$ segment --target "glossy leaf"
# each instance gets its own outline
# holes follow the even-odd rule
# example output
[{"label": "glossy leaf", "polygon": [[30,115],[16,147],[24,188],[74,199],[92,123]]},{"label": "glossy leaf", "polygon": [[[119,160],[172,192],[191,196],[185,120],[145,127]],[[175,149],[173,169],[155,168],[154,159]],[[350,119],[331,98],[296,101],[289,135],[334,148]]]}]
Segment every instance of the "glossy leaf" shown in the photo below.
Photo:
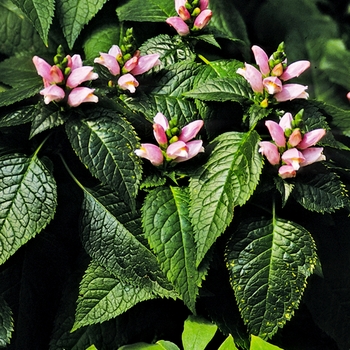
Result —
[{"label": "glossy leaf", "polygon": [[205,269],[197,270],[196,265],[196,254],[194,238],[189,216],[189,199],[188,190],[176,187],[164,188],[165,187],[152,190],[146,198],[142,211],[143,225],[145,233],[151,247],[155,253],[162,269],[168,279],[174,286],[176,291],[181,295],[184,302],[192,312],[195,312],[195,301],[205,273]]},{"label": "glossy leaf", "polygon": [[2,348],[6,347],[6,345],[10,344],[11,337],[14,329],[13,328],[13,321],[12,312],[10,308],[6,302],[1,296],[0,298],[0,347]]},{"label": "glossy leaf", "polygon": [[116,277],[96,262],[92,261],[86,271],[80,284],[80,288],[79,297],[77,301],[77,307],[74,324],[72,330],[73,331],[84,326],[103,322],[113,318],[123,313],[141,301],[152,299],[156,297],[152,292],[139,286],[124,281]]},{"label": "glossy leaf", "polygon": [[66,130],[70,141],[75,151],[81,160],[95,177],[116,191],[127,203],[133,207],[135,206],[135,200],[142,171],[140,159],[135,155],[134,151],[138,146],[138,141],[135,133],[132,127],[124,118],[112,111],[104,110],[97,110],[88,118],[79,120],[71,118],[66,125]]},{"label": "glossy leaf", "polygon": [[0,127],[4,127],[15,126],[25,124],[31,122],[40,111],[40,105],[34,105],[30,106],[27,106],[20,109],[17,109],[8,113],[3,116],[0,117]]},{"label": "glossy leaf", "polygon": [[17,102],[19,102],[34,96],[37,95],[42,88],[42,84],[41,82],[34,86],[29,87],[27,86],[15,87],[0,93],[0,107],[7,106],[8,106]]},{"label": "glossy leaf", "polygon": [[251,131],[247,133],[231,132],[222,134],[213,141],[214,148],[207,163],[195,173],[190,183],[191,199],[191,207],[190,212],[195,233],[195,237],[197,249],[197,265],[199,265],[208,250],[230,223],[233,217],[234,206],[240,205],[241,206],[247,201],[255,189],[259,180],[262,167],[262,159],[258,152],[259,135],[255,131]]},{"label": "glossy leaf", "polygon": [[226,250],[226,257],[227,265],[230,275],[230,280],[244,322],[248,327],[249,332],[264,339],[272,337],[292,316],[298,307],[306,285],[307,279],[313,271],[317,260],[315,243],[309,232],[295,223],[280,219],[255,221],[250,220],[241,224],[228,243]]},{"label": "glossy leaf", "polygon": [[1,252],[0,257],[0,263],[2,264],[24,244],[38,233],[50,222],[54,215],[57,203],[56,186],[55,180],[42,162],[34,154],[31,158],[23,155],[15,154],[13,155],[7,155],[0,158],[0,248]]}]

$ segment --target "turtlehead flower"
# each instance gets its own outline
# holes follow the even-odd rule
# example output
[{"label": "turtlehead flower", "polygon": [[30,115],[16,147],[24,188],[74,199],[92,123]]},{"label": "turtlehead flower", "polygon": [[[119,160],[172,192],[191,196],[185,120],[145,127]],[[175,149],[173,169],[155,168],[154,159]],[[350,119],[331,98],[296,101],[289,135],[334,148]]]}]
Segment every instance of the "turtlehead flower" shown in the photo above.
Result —
[{"label": "turtlehead flower", "polygon": [[[197,120],[190,123],[182,128],[178,127],[176,118],[169,121],[162,113],[158,112],[154,118],[153,130],[154,136],[159,146],[154,145],[145,147],[145,144],[141,144],[141,148],[136,150],[135,153],[139,156],[150,160],[152,164],[157,166],[162,165],[164,161],[168,163],[179,163],[190,159],[194,157],[199,153],[204,151],[202,140],[193,140],[197,135],[204,124],[202,120]],[[161,156],[160,158],[159,150],[162,155],[162,161],[160,162]]]},{"label": "turtlehead flower", "polygon": [[209,0],[201,0],[197,1],[191,0],[175,0],[175,9],[179,16],[170,17],[165,21],[175,29],[180,36],[184,36],[188,35],[192,31],[197,31],[203,29],[207,25],[210,20],[212,16],[212,11],[207,8],[209,4]]},{"label": "turtlehead flower", "polygon": [[286,84],[285,82],[298,76],[310,67],[310,62],[305,60],[295,62],[288,66],[286,56],[283,50],[283,42],[274,54],[269,58],[264,50],[258,46],[254,45],[252,49],[256,63],[259,69],[245,62],[245,68],[239,68],[236,72],[241,75],[247,80],[255,94],[255,102],[260,104],[263,107],[267,107],[269,103],[278,102],[282,102],[299,98],[308,98],[307,87],[299,84]]},{"label": "turtlehead flower", "polygon": [[299,169],[313,163],[325,160],[322,147],[311,147],[317,144],[322,138],[326,134],[326,130],[322,129],[317,129],[304,133],[301,130],[298,126],[300,122],[303,111],[299,111],[298,116],[299,120],[293,120],[292,116],[289,112],[284,114],[279,123],[268,119],[265,124],[269,131],[272,141],[261,141],[259,151],[262,155],[266,157],[270,164],[279,167],[278,174],[283,178],[288,178],[295,177]]}]

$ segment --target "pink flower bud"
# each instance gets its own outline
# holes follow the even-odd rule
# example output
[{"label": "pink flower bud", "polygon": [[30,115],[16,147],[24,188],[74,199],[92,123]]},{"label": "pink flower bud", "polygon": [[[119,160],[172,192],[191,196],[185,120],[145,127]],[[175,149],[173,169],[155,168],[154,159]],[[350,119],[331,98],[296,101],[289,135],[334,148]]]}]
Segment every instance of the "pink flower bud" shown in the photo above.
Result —
[{"label": "pink flower bud", "polygon": [[166,24],[167,23],[173,27],[177,31],[180,36],[185,36],[189,34],[190,32],[188,25],[179,17],[170,17],[166,20]]},{"label": "pink flower bud", "polygon": [[200,0],[199,3],[200,10],[203,11],[206,9],[207,9],[207,8],[209,4],[209,0]]},{"label": "pink flower bud", "polygon": [[285,147],[286,143],[286,139],[284,133],[284,131],[280,125],[273,121],[269,120],[268,119],[265,123],[266,127],[267,127],[272,138],[278,147]]},{"label": "pink flower bud", "polygon": [[57,102],[61,100],[65,97],[65,93],[63,89],[60,87],[56,85],[51,85],[40,91],[40,94],[44,96],[44,100],[45,104],[47,104],[53,101]]},{"label": "pink flower bud", "polygon": [[302,136],[300,130],[301,129],[294,129],[291,135],[290,135],[288,140],[288,144],[293,147],[297,146],[301,141],[302,140]]},{"label": "pink flower bud", "polygon": [[306,166],[313,163],[326,160],[326,157],[322,154],[323,150],[323,148],[321,147],[310,147],[312,148],[308,148],[302,151],[302,153],[305,159],[300,165],[302,167]]},{"label": "pink flower bud", "polygon": [[139,58],[138,56],[133,56],[132,58],[126,61],[123,67],[123,72],[129,72],[131,71],[137,66]]},{"label": "pink flower bud", "polygon": [[122,75],[118,80],[118,84],[120,88],[124,90],[128,90],[132,93],[134,93],[136,91],[136,87],[140,86],[139,85],[138,81],[134,78],[134,76],[128,73],[129,74]]},{"label": "pink flower bud", "polygon": [[159,65],[160,63],[159,58],[159,54],[148,54],[150,55],[140,56],[139,58],[136,66],[132,69],[130,73],[134,75],[138,75],[143,74],[143,73],[148,71],[155,66]]},{"label": "pink flower bud", "polygon": [[282,82],[276,77],[268,77],[263,79],[263,85],[270,95],[273,95],[282,91]]},{"label": "pink flower bud", "polygon": [[153,130],[154,136],[156,140],[160,146],[164,146],[167,145],[168,141],[165,131],[165,130],[162,126],[162,125],[156,123],[154,124],[153,125]]},{"label": "pink flower bud", "polygon": [[255,60],[258,65],[260,69],[260,72],[264,75],[266,75],[270,73],[270,69],[268,61],[268,57],[266,53],[263,49],[256,45],[255,44],[252,48],[253,53],[255,58]]},{"label": "pink flower bud", "polygon": [[163,127],[164,130],[167,130],[169,128],[169,124],[167,119],[162,113],[158,112],[154,118],[154,123],[159,124]]},{"label": "pink flower bud", "polygon": [[279,164],[280,162],[280,154],[276,145],[268,141],[262,141],[259,143],[260,149],[259,147],[259,151],[262,155],[266,157],[270,164],[275,165]]},{"label": "pink flower bud", "polygon": [[310,62],[305,60],[301,60],[293,63],[286,68],[280,78],[281,80],[286,81],[295,77],[297,77],[310,67]]},{"label": "pink flower bud", "polygon": [[292,167],[294,166],[288,165],[282,165],[279,169],[279,176],[284,179],[287,178],[292,178],[296,176],[296,170]]},{"label": "pink flower bud", "polygon": [[72,107],[76,107],[80,105],[81,103],[90,102],[97,103],[98,101],[98,97],[92,93],[96,90],[85,87],[77,87],[72,90],[69,94],[67,103]]},{"label": "pink flower bud", "polygon": [[162,152],[160,148],[153,144],[144,143],[146,144],[141,144],[140,150],[139,148],[134,151],[136,155],[142,158],[148,159],[153,165],[158,166],[162,164],[163,162],[164,157]]},{"label": "pink flower bud", "polygon": [[180,6],[177,11],[178,15],[185,21],[190,19],[191,18],[191,14],[189,12],[186,8],[185,6]]},{"label": "pink flower bud", "polygon": [[183,127],[179,136],[179,140],[182,141],[186,142],[192,139],[197,135],[199,131],[202,127],[204,123],[203,120],[196,120]]},{"label": "pink flower bud", "polygon": [[284,131],[292,128],[292,124],[293,118],[291,113],[290,112],[286,112],[282,117],[279,123],[279,124]]},{"label": "pink flower bud", "polygon": [[309,147],[314,145],[326,134],[326,130],[324,129],[317,129],[313,130],[304,134],[302,141],[297,145],[298,149],[303,150]]},{"label": "pink flower bud", "polygon": [[203,28],[207,25],[210,20],[212,16],[212,11],[208,9],[201,11],[200,13],[196,18],[194,22],[193,29],[195,29],[199,30]]},{"label": "pink flower bud", "polygon": [[350,99],[350,92],[348,92],[346,96],[349,101]]},{"label": "pink flower bud", "polygon": [[300,163],[304,162],[305,160],[305,158],[302,153],[295,148],[293,148],[286,151],[282,154],[282,161],[284,161],[287,165],[291,165],[295,170],[298,170],[300,167]]}]

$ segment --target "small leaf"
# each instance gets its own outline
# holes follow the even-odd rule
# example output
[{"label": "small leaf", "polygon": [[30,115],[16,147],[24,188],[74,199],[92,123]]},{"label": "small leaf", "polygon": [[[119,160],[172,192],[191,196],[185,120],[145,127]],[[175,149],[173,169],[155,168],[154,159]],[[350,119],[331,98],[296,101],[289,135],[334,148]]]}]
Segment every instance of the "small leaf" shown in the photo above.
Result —
[{"label": "small leaf", "polygon": [[218,350],[238,350],[236,346],[235,345],[232,335],[230,334],[220,346]]},{"label": "small leaf", "polygon": [[206,271],[205,269],[197,270],[196,265],[195,243],[189,217],[189,198],[187,190],[176,187],[158,188],[152,191],[147,196],[142,211],[143,225],[145,233],[151,247],[155,253],[162,269],[168,279],[174,286],[176,291],[181,295],[184,302],[191,311],[195,313],[195,303],[199,288]]},{"label": "small leaf", "polygon": [[11,337],[14,330],[13,327],[13,321],[12,312],[10,308],[6,302],[1,296],[0,299],[0,348],[4,348],[9,344],[10,344]]},{"label": "small leaf", "polygon": [[238,205],[242,206],[250,197],[258,183],[263,163],[258,151],[259,136],[254,130],[247,133],[231,132],[225,133],[216,138],[213,142],[215,147],[207,163],[195,173],[190,183],[191,199],[191,209],[190,213],[195,231],[195,237],[197,248],[197,265],[199,265],[204,256],[218,237],[222,234],[233,218],[234,205]]},{"label": "small leaf", "polygon": [[1,252],[0,257],[0,264],[2,264],[24,244],[38,233],[50,222],[54,215],[57,203],[56,186],[55,181],[43,163],[35,155],[30,158],[22,155],[7,155],[0,158],[0,248]]},{"label": "small leaf", "polygon": [[244,323],[248,325],[249,332],[264,339],[272,337],[277,331],[285,325],[286,321],[290,320],[294,312],[298,307],[305,288],[307,279],[314,270],[317,259],[315,243],[307,230],[293,222],[277,219],[272,220],[250,221],[241,224],[228,243],[225,254],[231,282]]},{"label": "small leaf", "polygon": [[182,341],[184,349],[205,349],[214,336],[217,330],[217,326],[209,321],[201,317],[195,316],[189,316],[186,320],[184,324],[184,330],[182,334]]},{"label": "small leaf", "polygon": [[251,341],[250,350],[284,350],[280,348],[267,342],[264,340],[254,335],[251,335]]},{"label": "small leaf", "polygon": [[103,267],[92,260],[86,271],[80,285],[80,289],[75,318],[75,322],[73,326],[72,331],[84,326],[100,323],[113,318],[123,313],[141,301],[152,299],[156,297],[153,293],[139,286],[124,281],[114,276]]}]

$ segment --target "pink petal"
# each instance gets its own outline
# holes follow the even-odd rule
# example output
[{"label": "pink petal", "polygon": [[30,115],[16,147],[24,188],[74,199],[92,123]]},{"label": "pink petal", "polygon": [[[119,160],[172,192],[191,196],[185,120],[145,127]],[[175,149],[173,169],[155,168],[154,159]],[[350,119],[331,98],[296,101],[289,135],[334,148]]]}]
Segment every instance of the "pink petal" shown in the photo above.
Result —
[{"label": "pink petal", "polygon": [[269,120],[268,119],[265,123],[266,127],[267,127],[272,138],[278,147],[285,147],[286,143],[286,139],[284,133],[284,131],[280,125],[273,121]]},{"label": "pink petal", "polygon": [[264,87],[268,92],[271,95],[273,95],[282,91],[282,82],[276,77],[268,77],[263,79],[263,83]]},{"label": "pink petal", "polygon": [[121,89],[125,90],[129,90],[132,94],[133,93],[136,91],[136,87],[140,86],[139,85],[138,81],[134,78],[134,76],[128,73],[129,74],[122,75],[118,80],[118,85]]},{"label": "pink petal", "polygon": [[210,20],[212,16],[212,11],[208,9],[201,11],[200,13],[196,18],[194,22],[193,28],[196,29],[201,29],[205,27],[208,23]]},{"label": "pink petal", "polygon": [[166,135],[165,130],[162,125],[156,123],[154,124],[153,125],[153,130],[154,136],[156,140],[160,146],[165,146],[168,142],[167,136]]},{"label": "pink petal", "polygon": [[169,128],[169,124],[167,119],[162,113],[158,112],[154,118],[154,122],[161,125],[165,131],[166,130]]},{"label": "pink petal", "polygon": [[288,144],[293,147],[297,146],[302,140],[302,136],[300,130],[301,129],[294,129],[291,135],[289,136],[288,140]]},{"label": "pink petal", "polygon": [[279,102],[281,102],[291,100],[298,98],[308,98],[308,95],[305,90],[309,87],[298,84],[284,84],[283,87],[282,91],[274,95],[274,98]]},{"label": "pink petal", "polygon": [[179,140],[182,141],[186,142],[192,139],[197,135],[199,131],[202,127],[204,123],[203,120],[196,120],[183,127],[179,136]]},{"label": "pink petal", "polygon": [[291,113],[287,112],[282,117],[279,123],[279,124],[282,128],[284,131],[292,128],[292,124],[293,118]]},{"label": "pink petal", "polygon": [[179,12],[180,7],[185,7],[185,6],[187,2],[187,0],[175,0],[175,9],[178,14]]},{"label": "pink petal", "polygon": [[96,90],[85,87],[77,87],[72,90],[68,96],[68,100],[67,103],[72,107],[76,107],[80,105],[81,103],[90,102],[97,103],[98,101],[98,97],[92,93]]},{"label": "pink petal", "polygon": [[173,159],[177,157],[188,157],[188,149],[185,142],[181,141],[176,141],[168,146],[166,153],[169,158]]},{"label": "pink petal", "polygon": [[81,68],[83,65],[83,63],[80,55],[78,54],[76,54],[71,57],[68,55],[65,57],[69,58],[69,62],[68,66],[73,70],[79,68]]},{"label": "pink petal", "polygon": [[146,72],[155,66],[160,64],[159,58],[159,54],[151,54],[149,55],[141,56],[138,61],[138,63],[135,68],[134,67],[130,74],[137,75],[141,74],[145,72]]},{"label": "pink petal", "polygon": [[173,160],[173,161],[177,163],[185,161],[190,159],[197,155],[198,153],[203,152],[204,152],[204,149],[202,145],[202,140],[195,140],[186,143],[187,151],[187,156],[184,157],[180,156],[179,156]]},{"label": "pink petal", "polygon": [[260,149],[259,147],[259,151],[264,157],[265,155],[270,164],[275,165],[279,164],[280,162],[280,154],[276,145],[268,141],[263,141],[259,143]]},{"label": "pink petal", "polygon": [[317,129],[313,130],[304,134],[302,141],[297,145],[298,149],[303,150],[309,147],[314,145],[326,134],[326,130],[324,129]]},{"label": "pink petal", "polygon": [[348,92],[346,96],[349,101],[350,99],[350,92]]},{"label": "pink petal", "polygon": [[69,75],[67,80],[66,85],[71,88],[74,88],[86,81],[98,79],[98,74],[93,72],[92,73],[93,67],[87,66],[82,66],[84,67],[77,68],[71,71],[70,75]]},{"label": "pink petal", "polygon": [[206,10],[209,4],[209,0],[200,0],[199,5],[201,11]]},{"label": "pink petal", "polygon": [[280,78],[281,80],[286,81],[295,77],[297,77],[310,67],[310,62],[305,60],[301,60],[293,63],[286,68]]},{"label": "pink petal", "polygon": [[100,57],[94,59],[94,63],[97,63],[104,66],[109,70],[112,75],[116,76],[120,74],[120,67],[118,61],[117,61],[115,56],[110,54],[104,53],[100,53]]},{"label": "pink petal", "polygon": [[279,169],[279,173],[280,177],[284,179],[287,178],[292,178],[296,176],[296,170],[292,167],[294,166],[288,165],[282,165]]},{"label": "pink petal", "polygon": [[326,160],[326,157],[322,154],[323,150],[323,148],[321,147],[311,147],[313,148],[308,148],[302,151],[302,153],[305,159],[300,165],[302,167],[303,167],[316,162]]},{"label": "pink petal", "polygon": [[295,148],[293,148],[286,151],[282,154],[282,161],[283,161],[288,165],[294,166],[292,167],[296,170],[298,170],[300,167],[300,163],[304,162],[305,160],[305,158],[302,153]]},{"label": "pink petal", "polygon": [[258,46],[254,45],[252,48],[253,53],[255,58],[255,60],[259,67],[262,74],[265,75],[269,74],[270,73],[270,69],[268,61],[268,57],[266,53],[263,49]]},{"label": "pink petal", "polygon": [[44,95],[44,101],[46,105],[52,101],[56,101],[57,102],[61,100],[65,97],[65,93],[63,89],[60,87],[56,85],[50,85],[50,86],[40,91],[40,95]]},{"label": "pink petal", "polygon": [[249,64],[245,64],[245,78],[251,86],[254,92],[262,93],[264,88],[262,79],[262,75],[260,71],[253,66]]},{"label": "pink petal", "polygon": [[141,148],[134,151],[136,155],[137,155],[142,158],[148,159],[153,165],[158,166],[162,164],[163,162],[164,157],[162,152],[160,148],[157,146],[153,144],[143,143],[145,144],[141,144]]},{"label": "pink petal", "polygon": [[188,25],[179,17],[170,17],[166,20],[166,24],[167,23],[173,27],[177,31],[180,36],[185,36],[189,34],[190,32]]},{"label": "pink petal", "polygon": [[[127,61],[125,63],[123,67],[123,72],[129,72],[134,69],[137,65],[138,63],[139,57],[135,56],[133,57]],[[132,73],[133,75],[135,74],[133,73]]]},{"label": "pink petal", "polygon": [[32,60],[34,64],[38,74],[39,75],[44,79],[44,83],[46,80],[46,85],[63,82],[64,78],[62,71],[56,66],[57,65],[52,66],[46,62],[46,61],[41,58],[37,56],[34,56]]}]

